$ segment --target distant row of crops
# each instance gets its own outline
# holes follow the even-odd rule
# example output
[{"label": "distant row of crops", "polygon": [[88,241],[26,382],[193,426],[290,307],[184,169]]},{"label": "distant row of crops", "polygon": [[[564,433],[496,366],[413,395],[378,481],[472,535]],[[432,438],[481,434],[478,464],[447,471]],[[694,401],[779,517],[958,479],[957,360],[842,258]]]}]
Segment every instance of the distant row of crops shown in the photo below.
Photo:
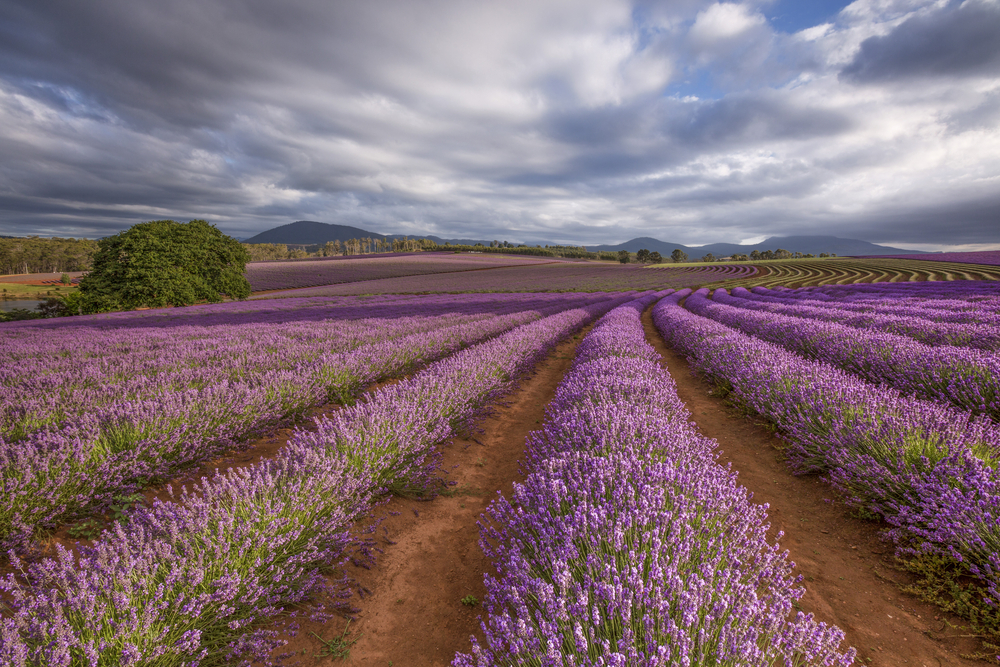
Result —
[{"label": "distant row of crops", "polygon": [[953,262],[930,262],[922,260],[871,258],[860,259],[848,258],[833,259],[795,260],[754,263],[759,273],[748,279],[713,283],[705,286],[745,287],[758,286],[771,287],[775,286],[800,287],[836,284],[847,284],[885,282],[968,280],[1000,280],[1000,267]]},{"label": "distant row of crops", "polygon": [[818,259],[729,264],[723,263],[686,265],[620,266],[589,262],[578,263],[540,258],[518,258],[499,255],[425,254],[400,257],[360,258],[343,261],[324,261],[248,264],[248,275],[254,290],[273,290],[316,287],[302,294],[317,296],[346,294],[436,292],[549,291],[605,291],[694,287],[773,286],[795,287],[831,284],[849,284],[883,282],[966,280],[1000,280],[1000,267],[900,259]]}]

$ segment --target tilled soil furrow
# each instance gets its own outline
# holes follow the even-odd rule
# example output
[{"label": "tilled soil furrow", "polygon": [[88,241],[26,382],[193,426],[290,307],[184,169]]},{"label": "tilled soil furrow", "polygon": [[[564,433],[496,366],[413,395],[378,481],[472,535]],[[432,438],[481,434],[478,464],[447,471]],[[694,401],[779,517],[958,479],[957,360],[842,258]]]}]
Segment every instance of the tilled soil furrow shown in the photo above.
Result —
[{"label": "tilled soil furrow", "polygon": [[442,467],[453,484],[446,493],[428,502],[396,497],[378,511],[388,515],[378,528],[378,544],[382,551],[372,569],[353,568],[349,574],[366,593],[349,601],[360,610],[348,627],[346,619],[336,618],[325,624],[306,624],[284,650],[294,652],[302,667],[310,667],[329,664],[319,637],[328,640],[348,630],[345,643],[353,642],[345,664],[443,667],[450,664],[457,651],[469,651],[471,635],[480,633],[481,602],[485,596],[484,573],[493,573],[492,565],[479,548],[478,520],[497,493],[511,494],[513,482],[524,479],[519,468],[527,434],[541,425],[545,409],[572,360],[578,343],[590,326],[562,343],[521,382],[517,391],[495,407],[492,414],[479,422],[477,432],[465,438],[457,438],[444,447]]}]

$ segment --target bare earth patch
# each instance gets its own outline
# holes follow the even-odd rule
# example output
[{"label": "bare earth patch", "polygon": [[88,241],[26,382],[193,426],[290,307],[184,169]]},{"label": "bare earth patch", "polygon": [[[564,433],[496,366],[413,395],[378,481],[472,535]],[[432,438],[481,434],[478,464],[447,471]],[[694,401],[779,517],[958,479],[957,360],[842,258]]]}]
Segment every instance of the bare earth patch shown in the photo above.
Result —
[{"label": "bare earth patch", "polygon": [[510,495],[515,481],[523,480],[519,467],[527,434],[541,425],[545,409],[574,356],[581,333],[561,344],[520,383],[520,388],[477,425],[482,430],[467,438],[457,438],[443,448],[443,468],[455,483],[446,494],[427,502],[395,497],[380,512],[396,512],[379,526],[379,546],[384,550],[373,569],[352,568],[350,575],[369,592],[350,601],[360,611],[348,627],[346,619],[335,618],[325,624],[306,624],[283,651],[293,651],[303,667],[332,664],[321,640],[337,639],[347,629],[344,644],[354,641],[345,664],[417,667],[449,665],[457,652],[471,649],[470,636],[479,633],[485,587],[483,573],[494,571],[479,547],[478,519],[498,492]]}]

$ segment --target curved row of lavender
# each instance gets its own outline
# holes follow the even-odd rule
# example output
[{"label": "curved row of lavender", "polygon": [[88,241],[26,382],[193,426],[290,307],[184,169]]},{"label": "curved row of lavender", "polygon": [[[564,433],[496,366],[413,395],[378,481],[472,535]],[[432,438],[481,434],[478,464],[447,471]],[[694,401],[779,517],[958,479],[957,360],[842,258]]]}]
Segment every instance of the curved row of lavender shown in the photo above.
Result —
[{"label": "curved row of lavender", "polygon": [[300,616],[344,603],[348,581],[329,583],[320,572],[363,554],[366,546],[348,531],[390,487],[429,484],[437,463],[435,448],[494,397],[506,391],[557,342],[633,295],[629,294],[552,315],[456,353],[402,381],[380,389],[317,424],[316,432],[298,431],[277,457],[243,470],[223,472],[176,496],[175,501],[133,511],[127,523],[118,523],[92,546],[26,566],[14,559],[21,573],[0,579],[0,586],[14,606],[10,617],[0,620],[0,663],[14,667],[41,664],[53,666],[247,664],[254,660],[269,661],[295,608]]},{"label": "curved row of lavender", "polygon": [[839,285],[829,285],[793,289],[781,287],[771,288],[755,287],[750,290],[759,295],[800,301],[814,306],[819,302],[845,310],[857,312],[893,312],[898,308],[903,309],[924,308],[927,312],[920,314],[924,318],[940,322],[978,322],[982,313],[991,321],[994,314],[1000,311],[1000,281],[919,281],[903,283],[882,283]]},{"label": "curved row of lavender", "polygon": [[304,260],[281,262],[259,262],[247,264],[245,274],[254,292],[261,291],[298,288],[439,273],[459,272],[506,266],[516,266],[563,261],[548,257],[538,257],[490,254],[418,253],[404,256],[350,257],[337,262],[326,259]]},{"label": "curved row of lavender", "polygon": [[821,472],[855,504],[878,514],[895,527],[889,534],[903,554],[933,554],[951,559],[952,564],[982,581],[993,604],[1000,604],[1000,459],[1000,427],[985,417],[978,417],[938,402],[918,399],[883,385],[872,384],[831,365],[808,359],[680,307],[679,300],[689,295],[687,289],[665,298],[653,310],[656,327],[671,346],[688,356],[694,368],[724,386],[739,403],[775,422],[789,442],[789,462],[799,472]]},{"label": "curved row of lavender", "polygon": [[697,433],[668,373],[659,366],[659,356],[645,340],[639,314],[663,293],[621,306],[604,317],[580,345],[574,365],[559,386],[542,429],[528,437],[529,474],[510,500],[500,497],[488,508],[489,523],[482,528],[481,546],[497,566],[497,578],[486,576],[488,621],[483,623],[484,644],[472,637],[472,654],[457,654],[455,667],[682,665],[850,665],[855,649],[840,652],[843,632],[800,613],[790,620],[793,604],[803,594],[786,555],[766,538],[766,507],[753,504],[731,470],[715,462],[715,442]]},{"label": "curved row of lavender", "polygon": [[974,251],[969,252],[932,253],[909,255],[892,255],[870,256],[874,258],[885,259],[908,259],[930,261],[937,261],[963,263],[1000,266],[1000,251]]},{"label": "curved row of lavender", "polygon": [[750,264],[720,264],[705,266],[691,266],[675,265],[669,264],[654,265],[647,268],[666,269],[673,269],[681,272],[701,274],[708,272],[720,280],[744,278],[756,275],[759,271],[758,267]]},{"label": "curved row of lavender", "polygon": [[796,305],[823,309],[840,316],[869,315],[900,316],[943,325],[982,324],[997,326],[1000,320],[1000,285],[973,281],[952,281],[958,286],[943,293],[928,282],[917,284],[927,286],[916,290],[911,287],[886,288],[875,293],[856,295],[849,292],[832,294],[802,289],[771,289],[758,286],[745,291],[735,287],[732,294],[761,304]]},{"label": "curved row of lavender", "polygon": [[[329,354],[341,352],[370,342],[490,317],[494,314],[560,307],[570,296],[526,294],[510,296],[459,297],[440,295],[379,304],[325,304],[318,300],[292,299],[266,303],[221,304],[216,307],[170,309],[177,315],[141,320],[137,316],[117,318],[65,318],[66,327],[22,327],[7,331],[0,342],[0,358],[6,362],[0,369],[0,435],[12,440],[40,426],[78,417],[98,407],[122,401],[146,400],[159,395],[235,381],[273,371],[294,371]],[[89,327],[76,320],[89,320]]]},{"label": "curved row of lavender", "polygon": [[868,312],[858,312],[837,308],[835,304],[822,304],[817,301],[808,302],[767,295],[737,287],[731,290],[731,296],[727,296],[722,290],[715,290],[713,297],[714,301],[741,308],[836,323],[858,329],[879,331],[908,337],[927,345],[943,345],[996,351],[1000,349],[1000,312],[993,315],[993,322],[962,323],[936,322],[928,318],[936,311],[927,305],[894,307],[891,313],[875,306]]},{"label": "curved row of lavender", "polygon": [[1000,356],[993,352],[966,348],[930,346],[901,335],[872,330],[861,330],[840,324],[745,309],[727,304],[735,299],[716,289],[716,300],[709,300],[707,289],[699,289],[686,300],[686,309],[807,357],[834,365],[873,383],[886,385],[924,398],[949,402],[958,407],[1000,420]]},{"label": "curved row of lavender", "polygon": [[[52,527],[108,505],[117,496],[135,492],[152,482],[238,446],[249,438],[301,414],[309,407],[332,400],[349,401],[365,386],[550,313],[603,299],[607,296],[558,295],[540,299],[532,297],[485,300],[459,308],[451,300],[432,297],[393,312],[396,317],[288,322],[280,327],[273,323],[95,331],[89,337],[76,326],[66,338],[48,334],[42,342],[22,330],[22,339],[5,341],[6,357],[18,359],[5,374],[3,406],[22,418],[0,438],[0,541],[6,548],[26,546],[40,528]],[[29,432],[23,426],[28,417],[42,424]],[[30,412],[28,408],[51,407],[50,412]],[[34,392],[37,402],[19,399]],[[47,362],[56,370],[45,373]]]}]

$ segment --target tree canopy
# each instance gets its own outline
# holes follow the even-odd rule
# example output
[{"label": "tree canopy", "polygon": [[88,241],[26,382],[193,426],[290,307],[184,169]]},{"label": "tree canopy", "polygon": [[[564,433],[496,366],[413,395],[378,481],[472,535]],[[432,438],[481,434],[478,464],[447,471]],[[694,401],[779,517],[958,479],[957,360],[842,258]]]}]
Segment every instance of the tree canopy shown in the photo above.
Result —
[{"label": "tree canopy", "polygon": [[192,220],[186,224],[170,220],[157,220],[138,224],[118,234],[100,240],[93,258],[93,269],[80,282],[82,310],[86,312],[133,309],[139,307],[153,307],[190,305],[200,301],[219,302],[224,294],[232,299],[243,299],[250,295],[250,286],[243,274],[250,257],[245,248],[236,240],[225,235],[205,220]]}]

